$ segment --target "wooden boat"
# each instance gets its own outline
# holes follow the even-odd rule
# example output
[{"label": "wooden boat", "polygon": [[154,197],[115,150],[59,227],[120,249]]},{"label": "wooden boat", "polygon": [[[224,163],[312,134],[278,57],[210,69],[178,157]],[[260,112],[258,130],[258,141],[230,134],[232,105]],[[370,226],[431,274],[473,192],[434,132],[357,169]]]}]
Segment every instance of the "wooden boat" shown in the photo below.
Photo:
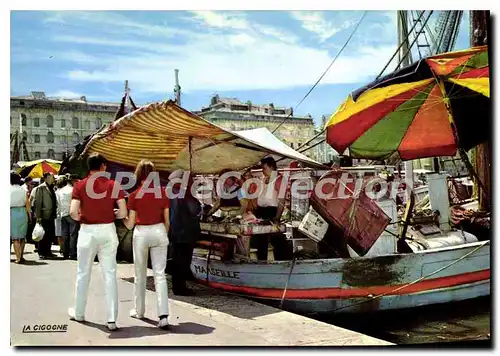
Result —
[{"label": "wooden boat", "polygon": [[490,294],[490,241],[481,241],[462,245],[415,252],[411,254],[393,254],[374,257],[365,257],[345,259],[331,259],[263,262],[253,261],[242,263],[215,261],[194,256],[191,267],[193,274],[200,282],[220,290],[258,299],[265,303],[273,305],[282,305],[283,309],[303,314],[318,314],[372,312],[465,300]]}]

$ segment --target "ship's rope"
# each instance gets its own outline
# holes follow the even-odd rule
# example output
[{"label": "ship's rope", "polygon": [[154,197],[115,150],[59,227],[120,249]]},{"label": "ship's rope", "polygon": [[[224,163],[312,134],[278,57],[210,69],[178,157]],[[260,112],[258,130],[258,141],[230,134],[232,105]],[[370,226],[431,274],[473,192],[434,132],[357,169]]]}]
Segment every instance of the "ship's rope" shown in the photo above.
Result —
[{"label": "ship's rope", "polygon": [[472,254],[476,252],[490,242],[486,240],[484,243],[452,262],[447,265],[442,267],[435,271],[422,277],[421,277],[414,281],[402,286],[388,292],[377,295],[372,297],[368,296],[370,299],[366,300],[353,304],[349,305],[333,310],[333,312],[337,312],[337,311],[352,307],[378,299],[389,294],[392,294],[419,282],[448,268],[457,263],[463,260]]},{"label": "ship's rope", "polygon": [[[349,43],[369,11],[365,11],[352,32],[342,47],[327,68],[316,82],[306,94],[302,99],[295,107],[296,110],[304,101],[316,87],[327,73],[333,65],[337,59]],[[276,126],[271,132],[273,133],[277,131],[291,116],[292,112],[282,120],[281,123]]]},{"label": "ship's rope", "polygon": [[289,282],[291,278],[292,273],[296,260],[296,258],[295,253],[292,262],[292,264],[290,270],[285,287],[283,291],[282,297],[280,303],[280,309],[282,309],[286,294]]}]

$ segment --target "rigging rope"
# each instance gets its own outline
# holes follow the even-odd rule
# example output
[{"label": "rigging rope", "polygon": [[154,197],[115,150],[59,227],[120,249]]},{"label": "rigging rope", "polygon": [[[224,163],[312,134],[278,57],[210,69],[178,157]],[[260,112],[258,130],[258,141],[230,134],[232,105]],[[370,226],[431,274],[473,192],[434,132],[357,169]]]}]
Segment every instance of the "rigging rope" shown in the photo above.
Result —
[{"label": "rigging rope", "polygon": [[[332,61],[325,71],[311,88],[302,99],[295,107],[296,110],[302,103],[306,99],[319,83],[323,78],[332,66],[343,51],[352,38],[359,27],[361,23],[369,11],[365,11],[363,15],[359,21],[349,37],[343,46]],[[289,119],[292,113],[292,112],[287,116],[285,117],[281,123],[277,125],[275,129],[273,129],[272,133],[274,133],[277,129],[283,125],[285,121]]]}]

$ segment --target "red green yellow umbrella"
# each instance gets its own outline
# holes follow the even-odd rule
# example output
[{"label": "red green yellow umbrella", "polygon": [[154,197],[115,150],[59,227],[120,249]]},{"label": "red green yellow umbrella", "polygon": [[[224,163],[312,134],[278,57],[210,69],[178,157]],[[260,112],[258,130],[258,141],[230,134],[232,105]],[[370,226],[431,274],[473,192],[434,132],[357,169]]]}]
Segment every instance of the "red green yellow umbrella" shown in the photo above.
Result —
[{"label": "red green yellow umbrella", "polygon": [[459,148],[467,150],[489,139],[491,133],[488,46],[481,46],[462,51],[452,52],[426,58],[406,68],[388,75],[352,93],[332,116],[326,125],[327,133],[327,142],[337,151],[342,154],[348,148],[350,156],[360,158],[385,159],[396,154],[403,160],[407,160],[437,156],[454,156]]},{"label": "red green yellow umbrella", "polygon": [[48,172],[52,173],[56,175],[60,169],[61,163],[60,161],[51,160],[47,160],[41,159],[42,160],[37,160],[23,163],[18,170],[18,172],[23,178],[27,177],[36,178],[41,178],[44,173]]}]

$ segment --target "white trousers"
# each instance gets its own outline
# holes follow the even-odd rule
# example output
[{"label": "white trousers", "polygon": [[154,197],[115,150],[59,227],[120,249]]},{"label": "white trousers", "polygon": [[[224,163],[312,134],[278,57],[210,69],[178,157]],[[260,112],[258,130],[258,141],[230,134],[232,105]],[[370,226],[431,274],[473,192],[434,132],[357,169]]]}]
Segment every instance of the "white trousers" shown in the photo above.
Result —
[{"label": "white trousers", "polygon": [[167,250],[169,242],[167,233],[164,223],[152,225],[136,225],[133,235],[133,254],[135,270],[134,288],[135,290],[135,310],[138,316],[144,316],[145,310],[145,299],[147,272],[148,252],[150,253],[156,293],[157,295],[157,306],[158,316],[169,315],[168,300],[168,287],[165,273],[167,258]]},{"label": "white trousers", "polygon": [[77,270],[75,300],[75,315],[80,318],[84,317],[87,300],[88,288],[90,282],[92,267],[96,254],[97,254],[103,278],[107,309],[107,318],[108,322],[116,322],[118,311],[117,280],[116,279],[116,258],[117,248],[119,243],[114,222],[109,224],[98,224],[90,225],[82,224],[79,233],[77,245]]}]

